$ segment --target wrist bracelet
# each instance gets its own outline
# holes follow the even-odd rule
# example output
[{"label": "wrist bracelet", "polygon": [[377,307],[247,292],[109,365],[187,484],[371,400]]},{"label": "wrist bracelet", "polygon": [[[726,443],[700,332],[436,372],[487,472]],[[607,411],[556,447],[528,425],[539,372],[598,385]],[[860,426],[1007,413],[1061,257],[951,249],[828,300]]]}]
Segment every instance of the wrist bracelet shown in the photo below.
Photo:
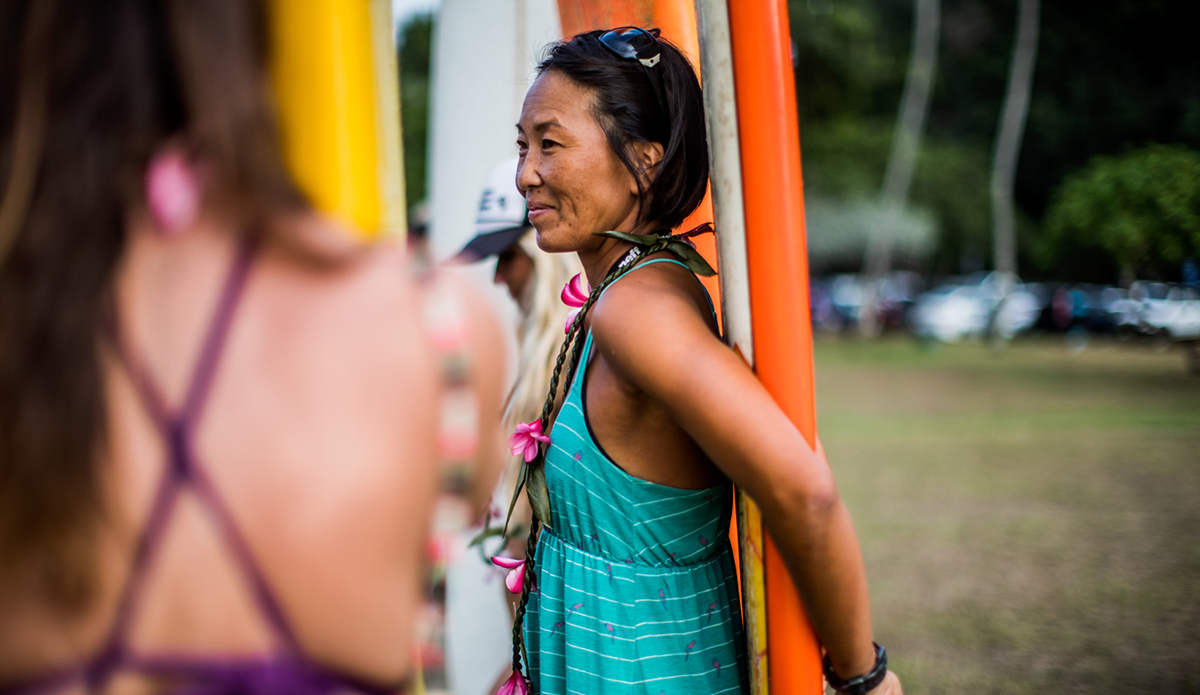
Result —
[{"label": "wrist bracelet", "polygon": [[833,668],[828,653],[823,660],[823,668],[825,677],[828,683],[837,693],[845,695],[864,695],[879,686],[882,682],[887,672],[887,657],[885,648],[873,642],[875,649],[875,660],[873,668],[865,674],[846,680],[839,677]]}]

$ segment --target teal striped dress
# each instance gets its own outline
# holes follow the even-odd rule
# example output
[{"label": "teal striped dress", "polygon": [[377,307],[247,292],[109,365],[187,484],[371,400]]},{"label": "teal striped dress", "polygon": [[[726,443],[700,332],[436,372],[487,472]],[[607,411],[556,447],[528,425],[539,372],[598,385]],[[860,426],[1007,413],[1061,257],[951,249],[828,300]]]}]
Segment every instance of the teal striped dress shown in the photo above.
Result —
[{"label": "teal striped dress", "polygon": [[[586,361],[593,353],[590,333],[584,344],[585,363],[579,368],[550,434],[546,471],[552,517],[542,531],[536,553],[537,590],[530,597],[525,628],[533,692],[549,695],[710,695],[748,693],[742,621],[734,560],[728,536],[733,486],[727,481],[713,488],[694,490],[677,489],[632,477],[605,455],[592,434],[584,408]],[[656,259],[641,264],[676,261]]]}]

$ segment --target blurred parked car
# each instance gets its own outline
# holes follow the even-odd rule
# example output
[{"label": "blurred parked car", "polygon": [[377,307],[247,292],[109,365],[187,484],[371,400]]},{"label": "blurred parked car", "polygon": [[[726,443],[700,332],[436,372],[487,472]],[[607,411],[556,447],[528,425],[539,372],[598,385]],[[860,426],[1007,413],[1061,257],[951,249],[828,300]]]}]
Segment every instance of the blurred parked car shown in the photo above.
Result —
[{"label": "blurred parked car", "polygon": [[[921,290],[924,284],[919,275],[910,271],[893,271],[874,283],[862,275],[842,274],[820,284],[821,292],[813,292],[811,296],[814,324],[823,328],[856,328],[864,318],[864,309],[871,310],[878,329],[890,329],[903,328],[907,314],[916,296]],[[826,300],[831,311],[827,313]]]},{"label": "blurred parked car", "polygon": [[1193,288],[1167,285],[1160,283],[1134,282],[1130,289],[1130,296],[1136,298],[1141,307],[1139,316],[1141,331],[1151,335],[1161,335],[1175,341],[1200,340],[1200,292]]},{"label": "blurred parked car", "polygon": [[861,311],[866,299],[865,283],[860,282],[859,276],[849,274],[837,275],[829,282],[828,291],[830,302],[842,325],[852,326],[857,324]]},{"label": "blurred parked car", "polygon": [[982,276],[978,275],[943,285],[918,296],[910,314],[910,324],[914,333],[920,337],[950,343],[969,338],[981,338],[989,334],[1007,340],[1033,326],[1041,311],[1041,302],[1014,276],[993,272]]},{"label": "blurred parked car", "polygon": [[814,278],[810,282],[809,296],[810,300],[810,317],[815,330],[835,333],[841,330],[844,320],[835,307],[832,300],[829,288],[830,283],[822,279]]}]

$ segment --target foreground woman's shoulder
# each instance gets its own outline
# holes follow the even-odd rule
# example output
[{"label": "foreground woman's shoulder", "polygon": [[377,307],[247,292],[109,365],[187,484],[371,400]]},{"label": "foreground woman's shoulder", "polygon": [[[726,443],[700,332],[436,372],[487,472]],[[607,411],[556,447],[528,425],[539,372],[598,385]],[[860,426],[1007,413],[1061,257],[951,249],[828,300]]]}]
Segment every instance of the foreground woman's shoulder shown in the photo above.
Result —
[{"label": "foreground woman's shoulder", "polygon": [[358,262],[356,288],[357,300],[373,305],[375,316],[372,330],[385,330],[383,324],[410,339],[420,340],[436,352],[445,347],[438,342],[444,337],[439,333],[449,326],[462,334],[463,348],[469,351],[479,372],[503,371],[503,336],[499,320],[489,298],[465,273],[454,267],[431,267],[407,251],[401,242],[387,240],[367,247]]}]

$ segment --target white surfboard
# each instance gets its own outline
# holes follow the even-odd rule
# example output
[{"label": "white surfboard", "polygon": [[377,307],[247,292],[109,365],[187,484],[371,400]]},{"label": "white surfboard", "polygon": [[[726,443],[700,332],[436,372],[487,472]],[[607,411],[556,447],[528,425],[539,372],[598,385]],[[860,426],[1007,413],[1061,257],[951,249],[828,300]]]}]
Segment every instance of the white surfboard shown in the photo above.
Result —
[{"label": "white surfboard", "polygon": [[[435,259],[443,260],[455,255],[472,236],[482,190],[494,167],[516,155],[516,124],[525,94],[534,77],[534,69],[546,45],[560,39],[561,32],[555,0],[442,0],[435,22],[431,74],[429,173],[430,244]],[[447,586],[446,646],[448,683],[455,695],[491,695],[490,687],[511,661],[511,616],[504,600],[503,577],[472,548],[451,565]],[[509,325],[515,325],[516,308],[504,291],[496,287],[492,297]],[[481,284],[490,284],[495,263],[481,262],[469,269]],[[515,336],[508,332],[509,355],[515,355]]]}]

